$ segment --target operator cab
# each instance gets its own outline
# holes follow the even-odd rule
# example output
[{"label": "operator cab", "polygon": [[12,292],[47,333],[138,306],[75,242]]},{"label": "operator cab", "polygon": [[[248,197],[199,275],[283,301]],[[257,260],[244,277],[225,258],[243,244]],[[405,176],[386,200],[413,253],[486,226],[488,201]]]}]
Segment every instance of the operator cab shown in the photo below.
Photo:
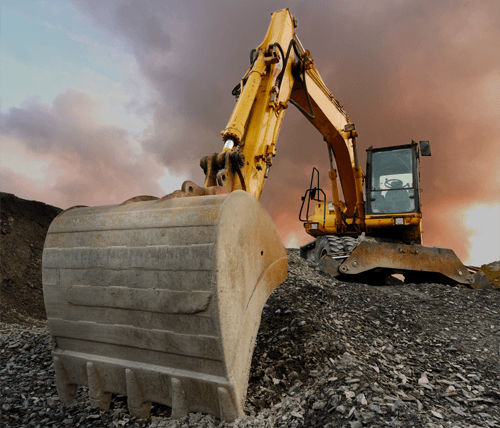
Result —
[{"label": "operator cab", "polygon": [[[374,215],[413,213],[420,213],[419,192],[419,172],[418,168],[419,152],[417,143],[413,142],[410,144],[376,149],[370,148],[367,151],[366,198],[366,215]],[[430,155],[429,142],[421,142],[421,154],[426,156]]]}]

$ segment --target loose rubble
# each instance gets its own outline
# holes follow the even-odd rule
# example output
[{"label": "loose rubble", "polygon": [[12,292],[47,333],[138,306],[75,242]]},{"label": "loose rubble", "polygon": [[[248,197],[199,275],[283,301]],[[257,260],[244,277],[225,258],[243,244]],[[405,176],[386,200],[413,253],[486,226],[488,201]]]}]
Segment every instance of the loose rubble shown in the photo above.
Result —
[{"label": "loose rubble", "polygon": [[232,423],[225,423],[210,415],[192,414],[180,420],[171,420],[169,407],[154,405],[150,421],[136,420],[126,411],[126,397],[114,396],[110,410],[105,412],[89,406],[86,387],[80,387],[77,400],[69,404],[59,403],[50,353],[51,346],[48,329],[1,324],[0,351],[0,425],[7,427],[143,427],[156,428],[179,427],[349,427],[500,427],[500,288],[479,291],[436,284],[420,284],[374,287],[361,284],[340,283],[317,269],[314,264],[300,259],[296,251],[289,250],[289,277],[270,297],[265,307],[252,363],[246,407],[247,416]]},{"label": "loose rubble", "polygon": [[[126,396],[114,396],[110,410],[105,412],[91,407],[88,398],[88,388],[79,386],[77,400],[69,404],[61,403],[56,391],[54,370],[51,354],[52,344],[47,326],[41,327],[30,327],[0,323],[0,426],[7,428],[12,427],[122,427],[146,427],[148,422],[131,417],[127,409]],[[170,416],[170,409],[164,406],[154,405],[152,415],[165,417]]]}]

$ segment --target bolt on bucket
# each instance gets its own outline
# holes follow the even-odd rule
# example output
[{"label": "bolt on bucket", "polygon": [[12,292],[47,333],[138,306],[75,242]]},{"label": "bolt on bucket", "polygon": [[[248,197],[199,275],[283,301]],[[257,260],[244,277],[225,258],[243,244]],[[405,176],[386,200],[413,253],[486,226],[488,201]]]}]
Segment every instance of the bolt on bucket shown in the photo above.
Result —
[{"label": "bolt on bucket", "polygon": [[269,295],[286,278],[288,261],[285,249],[270,217],[261,204],[246,192],[236,191],[226,195],[193,197],[162,200],[140,200],[120,205],[71,209],[56,217],[49,229],[43,253],[43,288],[49,326],[54,345],[53,354],[57,389],[61,400],[65,402],[75,399],[77,385],[88,385],[91,404],[108,410],[112,393],[127,395],[130,414],[148,419],[151,401],[171,406],[174,419],[192,412],[212,413],[229,422],[243,415],[250,365],[263,307]]}]

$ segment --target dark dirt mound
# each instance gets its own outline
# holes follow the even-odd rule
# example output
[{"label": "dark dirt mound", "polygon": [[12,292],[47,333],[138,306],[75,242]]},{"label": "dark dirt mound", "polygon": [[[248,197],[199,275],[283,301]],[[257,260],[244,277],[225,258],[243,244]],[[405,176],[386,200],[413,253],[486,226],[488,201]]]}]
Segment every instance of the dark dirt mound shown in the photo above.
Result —
[{"label": "dark dirt mound", "polygon": [[56,207],[39,202],[21,199],[12,194],[0,192],[0,217],[1,221],[0,232],[0,252],[1,292],[0,306],[1,312],[1,321],[11,323],[32,324],[40,320],[46,319],[42,290],[41,262],[44,242],[49,225],[52,221],[62,210]]}]

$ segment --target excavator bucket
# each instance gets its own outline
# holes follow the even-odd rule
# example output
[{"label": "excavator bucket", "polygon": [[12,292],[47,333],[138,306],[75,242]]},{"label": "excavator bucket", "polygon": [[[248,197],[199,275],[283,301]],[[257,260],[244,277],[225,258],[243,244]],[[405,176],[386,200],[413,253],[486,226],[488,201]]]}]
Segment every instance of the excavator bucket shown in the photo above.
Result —
[{"label": "excavator bucket", "polygon": [[88,385],[91,404],[108,410],[112,394],[127,395],[130,414],[148,419],[152,401],[172,407],[172,417],[177,418],[192,412],[212,413],[229,422],[242,416],[252,355],[263,307],[269,295],[286,278],[288,261],[286,252],[271,218],[257,200],[242,190],[223,195],[167,199],[137,198],[120,205],[70,209],[57,216],[48,230],[43,256],[43,288],[49,327],[54,345],[53,356],[58,394],[62,402],[74,400],[78,385]]}]

